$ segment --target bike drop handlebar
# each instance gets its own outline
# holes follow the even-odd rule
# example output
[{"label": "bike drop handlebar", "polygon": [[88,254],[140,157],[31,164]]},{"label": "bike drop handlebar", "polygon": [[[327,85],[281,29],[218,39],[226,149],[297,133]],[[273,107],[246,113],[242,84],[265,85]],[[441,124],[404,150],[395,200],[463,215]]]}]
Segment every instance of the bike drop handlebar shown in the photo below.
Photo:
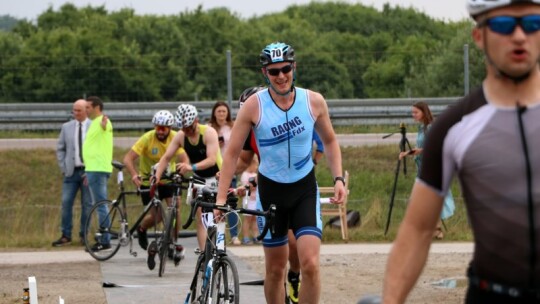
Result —
[{"label": "bike drop handlebar", "polygon": [[274,224],[273,226],[276,210],[276,206],[272,204],[267,211],[263,211],[250,209],[240,208],[236,209],[236,204],[238,200],[237,197],[231,196],[233,197],[228,197],[227,201],[225,205],[218,205],[214,203],[208,202],[203,201],[200,197],[196,198],[191,204],[191,208],[190,215],[186,223],[181,227],[184,229],[188,228],[194,220],[196,211],[199,207],[219,210],[226,213],[235,212],[235,213],[248,214],[252,215],[266,217],[265,225],[261,233],[257,236],[257,240],[261,241],[270,229],[272,234],[275,233]]}]

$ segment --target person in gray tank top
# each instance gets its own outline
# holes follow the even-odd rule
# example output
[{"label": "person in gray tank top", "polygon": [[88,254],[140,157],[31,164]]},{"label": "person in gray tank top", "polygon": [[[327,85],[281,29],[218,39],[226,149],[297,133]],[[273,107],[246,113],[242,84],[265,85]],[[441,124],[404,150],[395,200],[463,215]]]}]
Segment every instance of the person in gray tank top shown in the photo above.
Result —
[{"label": "person in gray tank top", "polygon": [[475,243],[473,257],[467,272],[469,280],[465,303],[540,303],[540,173],[540,72],[538,64],[540,57],[540,0],[525,1],[505,0],[467,0],[467,8],[476,25],[472,33],[475,44],[484,52],[487,73],[482,85],[438,117],[427,136],[423,152],[423,161],[420,174],[413,188],[406,214],[389,257],[383,291],[383,303],[403,303],[417,280],[427,259],[433,230],[440,215],[444,197],[449,190],[453,174],[459,177]]}]

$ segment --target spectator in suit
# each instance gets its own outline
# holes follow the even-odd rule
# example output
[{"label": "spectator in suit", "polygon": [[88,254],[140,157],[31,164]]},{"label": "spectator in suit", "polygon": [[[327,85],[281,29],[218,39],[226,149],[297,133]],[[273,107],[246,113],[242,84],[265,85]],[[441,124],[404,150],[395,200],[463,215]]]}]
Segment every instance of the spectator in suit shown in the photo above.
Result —
[{"label": "spectator in suit", "polygon": [[92,205],[88,187],[85,183],[85,168],[82,155],[82,147],[85,136],[90,124],[86,110],[86,100],[80,99],[74,102],[72,112],[74,119],[63,124],[61,130],[58,140],[56,153],[58,164],[63,175],[62,198],[61,221],[61,237],[52,243],[52,246],[58,247],[70,244],[72,240],[72,233],[73,223],[72,219],[74,202],[78,191],[80,190],[81,196],[81,210],[79,236],[82,244],[84,241],[84,226]]}]

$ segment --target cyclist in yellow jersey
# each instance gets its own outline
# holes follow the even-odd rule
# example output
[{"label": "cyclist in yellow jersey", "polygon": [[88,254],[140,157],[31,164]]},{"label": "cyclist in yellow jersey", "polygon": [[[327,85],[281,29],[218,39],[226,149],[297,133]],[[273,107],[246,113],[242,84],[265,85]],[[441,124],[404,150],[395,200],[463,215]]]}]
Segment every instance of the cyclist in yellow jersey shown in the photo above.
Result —
[{"label": "cyclist in yellow jersey", "polygon": [[[190,164],[186,163],[179,163],[175,169],[183,175],[190,171],[195,175],[205,179],[207,185],[213,187],[217,186],[216,173],[220,170],[222,161],[219,144],[217,131],[211,127],[199,123],[197,110],[194,106],[187,104],[183,104],[179,106],[175,116],[176,123],[180,130],[173,139],[166,152],[160,160],[155,176],[157,182],[164,171],[174,154],[179,148],[183,148],[190,160]],[[206,231],[201,223],[200,208],[197,212],[197,236],[200,250],[204,250],[204,246],[206,237]]]},{"label": "cyclist in yellow jersey", "polygon": [[[154,129],[141,136],[124,157],[124,162],[131,176],[132,182],[140,189],[150,189],[149,178],[152,172],[152,168],[159,160],[165,152],[169,144],[177,132],[170,130],[174,122],[174,117],[169,111],[161,110],[154,115],[152,121]],[[152,211],[144,218],[137,231],[139,245],[147,251],[148,245],[146,230],[152,227],[155,221],[155,215]],[[159,199],[165,199],[170,206],[173,194],[172,189],[165,187],[158,187]],[[178,162],[187,162],[188,160],[182,148],[175,152]],[[154,250],[149,250],[148,265],[151,270],[155,267]],[[142,202],[145,206],[149,203],[151,199],[148,192],[143,192],[141,195]],[[180,226],[180,202],[177,200],[177,230]],[[182,259],[183,249],[182,245],[177,245],[178,259]],[[171,172],[175,167],[175,162],[171,162],[170,166]],[[138,173],[136,169],[135,161],[139,159]],[[163,219],[159,218],[156,220],[160,221]]]}]

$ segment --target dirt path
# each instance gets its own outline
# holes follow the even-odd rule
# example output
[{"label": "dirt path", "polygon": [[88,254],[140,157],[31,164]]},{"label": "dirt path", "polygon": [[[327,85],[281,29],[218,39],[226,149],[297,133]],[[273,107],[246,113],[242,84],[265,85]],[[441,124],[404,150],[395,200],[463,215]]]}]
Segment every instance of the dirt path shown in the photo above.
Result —
[{"label": "dirt path", "polygon": [[[37,280],[39,300],[39,304],[58,303],[59,295],[68,303],[107,303],[101,285],[102,281],[99,263],[80,252],[57,251],[42,253],[20,253],[13,255],[0,254],[0,303],[20,303],[23,290],[28,284],[28,276],[35,276]],[[363,295],[380,294],[387,257],[386,250],[361,250],[365,253],[360,252],[352,253],[337,246],[337,249],[323,250],[321,257],[321,274],[323,290],[320,303],[356,303]],[[407,303],[462,303],[465,293],[464,274],[472,253],[449,250],[445,253],[445,248],[435,248],[430,255],[428,263]],[[264,267],[261,250],[252,247],[243,249],[239,248],[230,249],[247,261],[255,271],[264,274]],[[458,278],[456,288],[445,288],[434,286],[433,283],[446,278]],[[346,254],[330,253],[326,252],[340,250]],[[60,259],[61,263],[50,263]],[[178,298],[177,304],[183,300]]]}]

